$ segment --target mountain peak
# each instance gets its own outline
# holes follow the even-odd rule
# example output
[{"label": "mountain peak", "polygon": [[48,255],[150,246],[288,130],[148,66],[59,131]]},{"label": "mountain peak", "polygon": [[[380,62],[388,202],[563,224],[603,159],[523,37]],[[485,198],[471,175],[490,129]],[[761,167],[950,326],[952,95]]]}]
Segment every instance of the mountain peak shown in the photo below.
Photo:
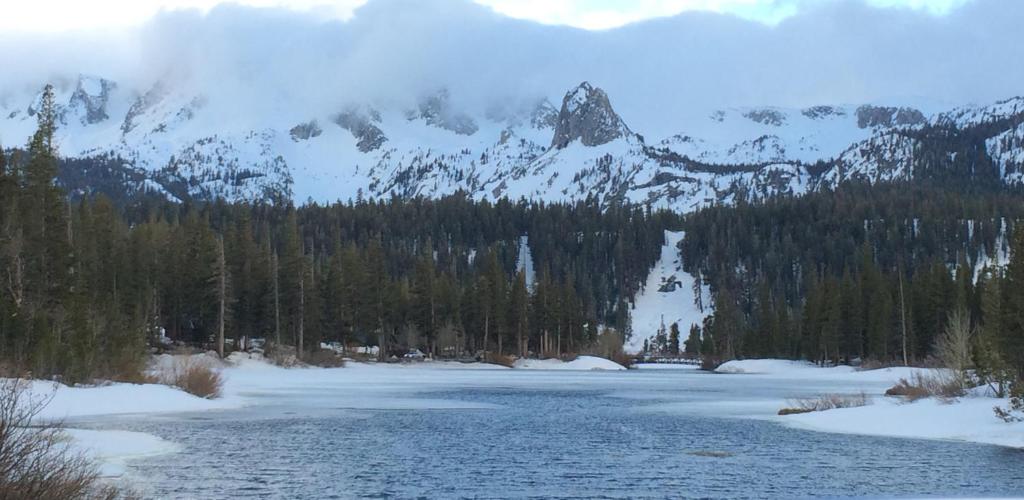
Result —
[{"label": "mountain peak", "polygon": [[920,110],[908,107],[894,107],[882,106],[864,105],[857,108],[856,113],[859,128],[884,128],[904,126],[911,126],[922,125],[928,121]]},{"label": "mountain peak", "polygon": [[450,95],[447,89],[442,88],[436,93],[421,100],[417,109],[411,110],[406,113],[408,120],[421,119],[429,125],[448,130],[457,134],[466,136],[475,134],[479,128],[473,118],[466,114],[455,110],[450,102]]},{"label": "mountain peak", "polygon": [[80,75],[74,92],[71,97],[65,112],[77,115],[82,124],[94,124],[108,119],[107,108],[110,93],[117,87],[116,83],[105,79],[86,75]]},{"label": "mountain peak", "polygon": [[586,146],[597,146],[631,134],[630,130],[612,108],[609,98],[603,90],[585,81],[565,94],[557,120],[552,144],[554,148],[561,149],[578,139]]}]

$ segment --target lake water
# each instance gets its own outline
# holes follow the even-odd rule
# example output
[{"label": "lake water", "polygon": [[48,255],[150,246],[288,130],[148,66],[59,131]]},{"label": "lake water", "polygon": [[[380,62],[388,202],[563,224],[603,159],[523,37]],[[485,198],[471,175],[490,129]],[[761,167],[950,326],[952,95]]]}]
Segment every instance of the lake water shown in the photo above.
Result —
[{"label": "lake water", "polygon": [[792,429],[770,420],[740,417],[771,414],[779,399],[842,389],[828,384],[721,376],[686,370],[668,370],[595,373],[445,370],[412,370],[320,384],[282,381],[274,389],[245,389],[256,404],[242,409],[210,413],[77,421],[76,426],[125,429],[151,433],[183,445],[183,452],[131,461],[128,476],[148,498],[692,498],[711,497],[760,498],[944,495],[1011,495],[1024,493],[1024,452],[993,446],[819,433]]}]

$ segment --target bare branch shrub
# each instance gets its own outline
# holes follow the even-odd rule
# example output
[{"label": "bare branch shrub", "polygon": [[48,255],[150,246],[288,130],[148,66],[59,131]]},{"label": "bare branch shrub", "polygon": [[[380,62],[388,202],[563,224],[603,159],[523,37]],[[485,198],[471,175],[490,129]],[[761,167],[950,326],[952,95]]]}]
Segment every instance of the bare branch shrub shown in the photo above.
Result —
[{"label": "bare branch shrub", "polygon": [[223,378],[220,372],[207,363],[193,357],[184,357],[176,360],[172,367],[156,375],[160,383],[177,387],[191,394],[208,399],[213,399],[220,397],[223,385]]},{"label": "bare branch shrub", "polygon": [[606,328],[601,330],[594,342],[588,349],[583,350],[582,354],[605,358],[613,361],[627,368],[633,364],[633,357],[625,353],[623,349],[624,337],[620,332],[613,328]]},{"label": "bare branch shrub", "polygon": [[785,415],[814,412],[842,408],[848,408],[865,406],[870,404],[870,400],[865,393],[853,394],[854,395],[827,394],[812,398],[803,398],[790,401],[791,407],[781,409],[778,413],[780,415]]},{"label": "bare branch shrub", "polygon": [[947,399],[952,399],[965,395],[966,391],[963,379],[952,370],[938,370],[932,373],[914,372],[909,380],[901,378],[897,384],[886,391],[885,395],[903,397],[910,401],[931,397],[937,397]]},{"label": "bare branch shrub", "polygon": [[1008,407],[1003,407],[997,406],[993,408],[996,416],[1007,423],[1024,421],[1024,383],[1018,382],[1012,386]]},{"label": "bare branch shrub", "polygon": [[960,386],[961,391],[965,391],[971,382],[969,372],[972,365],[972,340],[975,336],[975,329],[971,326],[970,315],[961,307],[950,313],[946,327],[936,342],[935,349],[936,356],[942,366],[950,371],[946,383],[954,383]]},{"label": "bare branch shrub", "polygon": [[51,500],[63,499],[112,500],[127,496],[111,485],[101,483],[95,465],[85,457],[73,451],[67,444],[67,437],[57,424],[41,421],[36,418],[53,397],[33,397],[27,392],[28,382],[17,379],[2,379],[0,383],[0,498]]},{"label": "bare branch shrub", "polygon": [[485,361],[488,363],[495,364],[506,367],[510,368],[514,367],[515,357],[507,355],[499,355],[493,352],[487,352],[486,354]]},{"label": "bare branch shrub", "polygon": [[319,349],[310,353],[305,361],[311,365],[324,368],[336,368],[345,366],[345,362],[343,357],[333,351],[326,349]]},{"label": "bare branch shrub", "polygon": [[701,356],[701,370],[713,372],[724,362],[720,357],[712,355],[707,354]]}]

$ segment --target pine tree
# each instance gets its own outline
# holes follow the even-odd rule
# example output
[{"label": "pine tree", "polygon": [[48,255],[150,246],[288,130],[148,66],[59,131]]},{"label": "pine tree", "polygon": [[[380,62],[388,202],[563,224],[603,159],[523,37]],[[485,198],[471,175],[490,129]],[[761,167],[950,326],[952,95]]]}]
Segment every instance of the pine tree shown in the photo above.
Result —
[{"label": "pine tree", "polygon": [[678,355],[680,351],[680,332],[678,323],[673,322],[670,327],[670,331],[668,343],[669,347],[669,353],[672,355]]},{"label": "pine tree", "polygon": [[692,324],[689,331],[687,339],[684,343],[684,353],[691,355],[701,355],[701,328],[696,324]]},{"label": "pine tree", "polygon": [[1006,362],[1017,371],[1016,379],[1020,380],[1024,379],[1024,230],[1018,230],[1014,236],[1010,262],[1006,270],[1005,285],[1003,289],[1002,330],[997,342]]},{"label": "pine tree", "polygon": [[997,270],[986,268],[982,273],[978,287],[981,291],[981,312],[982,320],[978,334],[975,339],[974,352],[974,361],[979,379],[992,388],[997,396],[1004,398],[1014,377],[1011,368],[1000,351],[1001,343],[1005,330],[1003,326],[1004,322],[1002,280]]},{"label": "pine tree", "polygon": [[67,294],[71,288],[72,252],[70,238],[70,227],[66,218],[67,207],[62,193],[55,183],[57,172],[57,153],[54,142],[56,127],[56,109],[53,86],[47,85],[43,91],[37,116],[38,126],[27,147],[28,160],[24,170],[24,187],[19,205],[25,209],[19,212],[23,243],[18,259],[25,264],[19,271],[23,285],[23,305],[28,316],[36,318],[32,323],[30,343],[35,370],[42,374],[52,373],[55,368],[56,351],[59,347],[63,334]]},{"label": "pine tree", "polygon": [[[521,269],[517,274],[510,293],[510,302],[511,316],[516,334],[518,357],[525,357],[527,352],[525,337],[529,327],[528,323],[529,315],[529,293],[527,289],[525,274]],[[541,352],[545,351],[542,347]]]}]

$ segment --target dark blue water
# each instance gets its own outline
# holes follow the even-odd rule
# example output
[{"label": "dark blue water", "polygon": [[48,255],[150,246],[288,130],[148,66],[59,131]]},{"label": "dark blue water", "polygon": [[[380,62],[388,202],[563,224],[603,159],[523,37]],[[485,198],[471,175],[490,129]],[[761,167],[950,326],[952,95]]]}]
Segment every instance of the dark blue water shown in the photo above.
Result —
[{"label": "dark blue water", "polygon": [[1024,493],[1024,452],[992,446],[818,433],[791,429],[773,422],[649,411],[650,401],[612,397],[608,390],[469,388],[432,393],[429,397],[498,405],[493,409],[439,409],[385,410],[270,407],[205,415],[119,420],[115,428],[148,432],[185,445],[184,452],[131,462],[130,476],[143,481],[142,493],[153,498],[695,498],[777,498],[871,496],[974,495],[1006,496]]}]

